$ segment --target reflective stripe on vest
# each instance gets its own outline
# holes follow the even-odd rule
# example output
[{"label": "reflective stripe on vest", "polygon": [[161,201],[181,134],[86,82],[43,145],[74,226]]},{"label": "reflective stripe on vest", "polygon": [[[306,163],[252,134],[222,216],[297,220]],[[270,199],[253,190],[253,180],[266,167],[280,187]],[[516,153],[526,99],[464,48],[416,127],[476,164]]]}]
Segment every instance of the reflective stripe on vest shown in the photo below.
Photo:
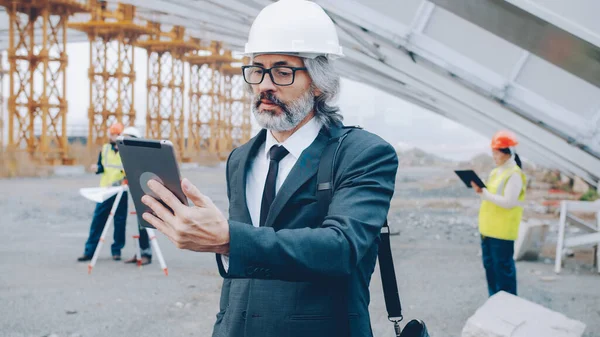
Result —
[{"label": "reflective stripe on vest", "polygon": [[112,150],[112,146],[109,144],[104,144],[102,150],[102,164],[104,168],[101,179],[100,184],[101,187],[116,186],[120,185],[125,177],[122,166],[120,155],[116,152]]},{"label": "reflective stripe on vest", "polygon": [[[523,207],[519,206],[509,209],[504,208],[497,205],[490,201],[484,200],[481,205],[479,216],[479,230],[482,235],[499,239],[510,240],[516,240],[523,212]],[[513,168],[508,169],[501,173],[498,173],[499,169],[494,169],[490,175],[489,181],[486,184],[488,192],[499,195],[503,195],[507,182],[514,173],[518,173],[521,177],[523,184],[518,200],[522,202],[525,198],[526,184],[526,176],[516,164]]]}]

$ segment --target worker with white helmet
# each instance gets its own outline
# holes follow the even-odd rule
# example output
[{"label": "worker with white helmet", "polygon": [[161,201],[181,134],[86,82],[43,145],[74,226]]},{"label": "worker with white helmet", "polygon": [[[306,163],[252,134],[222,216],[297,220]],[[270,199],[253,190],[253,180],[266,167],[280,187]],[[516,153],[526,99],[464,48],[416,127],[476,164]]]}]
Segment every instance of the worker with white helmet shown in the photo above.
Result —
[{"label": "worker with white helmet", "polygon": [[128,127],[127,127],[123,130],[122,135],[125,137],[142,138],[142,135],[140,131],[136,127],[130,126]]},{"label": "worker with white helmet", "polygon": [[[148,234],[145,228],[138,223],[139,239],[141,265],[147,265],[151,263],[152,259],[152,251]],[[129,126],[124,129],[122,133],[123,137],[142,138],[142,134],[137,127]],[[138,260],[136,254],[133,257],[124,261],[127,264],[137,264]]]},{"label": "worker with white helmet", "polygon": [[[150,180],[148,187],[172,209],[172,213],[151,195],[145,195],[141,200],[155,212],[142,215],[181,249],[215,253],[219,271],[224,279],[213,337],[259,336],[264,337],[297,336],[323,337],[338,336],[372,336],[369,312],[369,284],[376,262],[380,230],[385,222],[393,193],[398,162],[394,148],[382,139],[364,130],[343,128],[341,114],[333,101],[340,88],[339,78],[332,61],[343,56],[334,23],[319,5],[306,0],[281,0],[263,8],[253,23],[245,49],[252,62],[243,67],[243,76],[253,97],[252,111],[262,130],[247,143],[235,149],[228,158],[226,171],[229,208],[228,220],[208,197],[186,179],[182,180],[182,189],[195,206],[191,207],[182,203],[160,183]],[[339,144],[333,157],[321,157],[332,145]],[[320,201],[324,191],[332,198],[324,206]],[[319,170],[321,163],[333,163],[332,170]],[[318,184],[322,172],[332,181]]]}]

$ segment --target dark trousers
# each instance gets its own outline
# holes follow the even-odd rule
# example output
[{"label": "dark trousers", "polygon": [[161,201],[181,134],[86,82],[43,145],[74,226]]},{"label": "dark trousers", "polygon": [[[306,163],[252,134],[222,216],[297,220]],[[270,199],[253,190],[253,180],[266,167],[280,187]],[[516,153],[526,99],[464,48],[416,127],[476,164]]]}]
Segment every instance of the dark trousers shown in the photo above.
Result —
[{"label": "dark trousers", "polygon": [[514,251],[514,241],[510,240],[504,240],[487,237],[482,237],[481,244],[483,265],[485,269],[488,286],[489,297],[500,291],[504,291],[517,296],[516,268],[513,257]]},{"label": "dark trousers", "polygon": [[[110,214],[111,209],[116,198],[116,196],[114,196],[101,203],[97,203],[93,217],[88,238],[85,244],[84,255],[89,256],[93,256],[106,222]],[[121,255],[121,250],[125,244],[125,234],[126,220],[128,212],[128,201],[127,192],[124,192],[114,215],[114,241],[111,247],[111,251],[112,255]]]},{"label": "dark trousers", "polygon": [[152,250],[151,250],[149,237],[145,227],[139,226],[139,232],[140,236],[139,238],[139,242],[141,253],[142,256],[151,257],[152,255]]}]

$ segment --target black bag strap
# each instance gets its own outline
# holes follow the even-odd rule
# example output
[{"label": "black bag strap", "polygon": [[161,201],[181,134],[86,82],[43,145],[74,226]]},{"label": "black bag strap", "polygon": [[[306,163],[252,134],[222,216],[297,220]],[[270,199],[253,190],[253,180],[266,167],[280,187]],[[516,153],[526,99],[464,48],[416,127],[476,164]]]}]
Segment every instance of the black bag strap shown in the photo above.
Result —
[{"label": "black bag strap", "polygon": [[[402,319],[402,312],[401,305],[391,250],[389,225],[388,227],[387,219],[382,228],[380,235],[381,242],[378,252],[379,263],[385,302],[389,320],[393,322],[396,330],[396,334],[399,335],[400,328],[398,324]],[[334,176],[335,164],[338,152],[341,147],[341,143],[351,131],[361,127],[349,126],[345,126],[338,129],[332,129],[332,135],[321,156],[317,176],[317,205],[322,214],[326,214],[333,195],[334,185]]]},{"label": "black bag strap", "polygon": [[345,138],[355,127],[346,127],[342,128],[337,128],[329,130],[332,134],[326,146],[321,155],[317,176],[317,203],[320,214],[326,214],[330,204],[333,192],[334,164],[336,160],[338,152],[342,142]]},{"label": "black bag strap", "polygon": [[388,319],[393,322],[398,322],[402,320],[402,311],[397,282],[391,249],[390,238],[390,229],[386,220],[380,234],[381,241],[378,252],[378,257],[383,290],[386,307],[388,314]]}]

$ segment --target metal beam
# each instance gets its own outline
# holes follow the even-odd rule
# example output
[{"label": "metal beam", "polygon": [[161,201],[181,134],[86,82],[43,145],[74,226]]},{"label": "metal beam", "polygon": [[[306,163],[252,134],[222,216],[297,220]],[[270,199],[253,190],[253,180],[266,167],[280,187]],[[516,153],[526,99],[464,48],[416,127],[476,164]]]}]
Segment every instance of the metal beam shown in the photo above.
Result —
[{"label": "metal beam", "polygon": [[594,183],[598,180],[598,176],[591,172],[600,172],[600,160],[596,159],[579,149],[569,145],[561,139],[531,123],[493,101],[480,95],[450,78],[416,64],[405,54],[382,45],[382,51],[389,56],[390,64],[384,64],[365,55],[352,50],[347,51],[348,55],[366,65],[384,74],[388,73],[410,86],[428,93],[446,107],[445,111],[468,125],[471,119],[477,118],[497,129],[508,128],[519,134],[523,143],[529,143],[533,148],[550,157],[555,157],[557,162],[564,161],[565,165],[571,167],[571,171]]},{"label": "metal beam", "polygon": [[[440,107],[429,104],[424,104],[416,97],[423,97],[405,93],[406,87],[400,88],[385,84],[378,75],[374,76],[371,74],[359,79],[361,83],[365,83],[393,95],[414,103],[433,112],[458,123],[476,132],[485,136],[490,136],[496,129],[485,121],[480,120],[471,116],[462,116],[451,114],[444,110],[445,107]],[[524,158],[529,159],[545,167],[553,169],[558,169],[569,176],[575,176],[571,168],[563,163],[558,159],[545,157],[542,153],[533,149],[526,142],[519,146],[519,152]],[[585,176],[586,172],[580,171],[578,172]]]},{"label": "metal beam", "polygon": [[522,55],[513,68],[509,77],[509,83],[514,83],[521,72],[523,68],[530,56],[530,53],[526,51],[523,51]]},{"label": "metal beam", "polygon": [[377,46],[372,43],[364,38],[365,32],[358,27],[353,24],[342,17],[336,15],[332,13],[328,13],[331,16],[338,28],[340,28],[347,38],[351,39],[355,42],[380,60],[384,60],[385,56],[379,51]]},{"label": "metal beam", "polygon": [[[471,129],[485,136],[491,136],[497,129],[497,124],[489,121],[483,116],[476,114],[463,114],[460,107],[455,108],[428,96],[428,93],[420,92],[408,87],[403,83],[393,78],[395,72],[386,70],[381,72],[374,68],[366,69],[360,69],[355,66],[345,64],[348,62],[340,62],[337,67],[346,70],[359,81],[372,86],[393,95],[414,103],[435,113],[439,114]],[[579,175],[589,181],[594,181],[593,177],[589,176],[585,171],[569,165],[559,158],[555,157],[551,152],[546,153],[544,149],[537,148],[532,148],[530,144],[523,141],[519,148],[519,153],[543,166],[554,169],[559,169],[564,173],[571,177],[575,176],[574,170]],[[458,109],[459,113],[453,113]]]},{"label": "metal beam", "polygon": [[334,13],[347,19],[362,29],[400,44],[406,39],[411,29],[393,19],[388,16],[383,15],[375,10],[354,0],[346,0],[342,1],[336,0],[320,0],[319,3],[326,11]]},{"label": "metal beam", "polygon": [[536,55],[595,86],[600,88],[600,47],[589,42],[506,1],[488,0],[430,0],[435,4],[496,35]]},{"label": "metal beam", "polygon": [[422,33],[429,22],[431,18],[435,5],[427,0],[423,0],[420,5],[418,9],[414,19],[410,26],[410,34],[417,33]]},{"label": "metal beam", "polygon": [[[186,31],[189,36],[205,41],[224,41],[224,45],[228,47],[237,47],[244,46],[246,39],[240,36],[235,36],[227,33],[225,30],[221,31],[217,29],[204,28],[192,27],[184,25],[186,27]],[[178,25],[180,18],[175,17],[166,15],[168,16],[159,16],[153,19],[152,21],[157,23],[169,25]],[[149,19],[145,17],[143,18]],[[143,17],[142,15],[139,16]]]},{"label": "metal beam", "polygon": [[[477,89],[477,94],[486,97],[491,97],[505,89],[506,79],[459,54],[424,35],[412,34],[410,43],[403,46],[408,50],[417,52],[418,55],[423,56],[429,61],[433,61],[440,69],[436,69],[436,71],[446,72],[455,78],[458,74],[461,82],[465,82],[469,87]],[[329,10],[338,14],[342,13],[346,17],[351,17],[353,21],[359,17],[361,28],[364,24],[376,31],[366,31],[379,45],[384,44],[403,56],[407,56],[396,48],[406,42],[406,37],[391,34],[378,29],[378,23],[385,21],[384,16],[375,12],[371,12],[359,4],[349,1],[350,6],[341,7],[326,1]],[[564,123],[558,122],[554,125],[552,120],[545,116],[548,107],[551,111],[560,110],[555,104],[548,104],[549,101],[544,99],[546,104],[526,116],[539,127],[546,128],[555,133],[559,131],[563,140],[571,142],[575,139],[574,135],[566,135]],[[532,106],[512,99],[511,103],[516,107],[520,108],[518,114],[523,115],[523,111],[531,111]],[[529,102],[536,94],[524,88],[519,88],[520,98],[527,97]],[[580,148],[587,152],[586,144],[582,144]],[[406,32],[406,29],[399,28],[399,32]],[[535,98],[538,103],[543,100]],[[387,37],[380,34],[388,34]],[[559,115],[559,111],[554,112]],[[439,90],[444,91],[443,87]]]},{"label": "metal beam", "polygon": [[[243,1],[225,0],[201,0],[206,3],[211,3],[224,9],[228,12],[232,11],[237,13],[244,14],[247,16],[254,18],[260,12],[261,8],[257,8],[246,5]],[[189,0],[185,0],[186,2]]]},{"label": "metal beam", "polygon": [[241,34],[247,34],[249,25],[241,20],[234,20],[235,16],[228,15],[224,12],[219,13],[218,11],[211,12],[204,8],[200,7],[192,2],[184,5],[169,1],[157,0],[119,0],[119,2],[134,5],[152,12],[150,16],[141,11],[138,16],[150,21],[158,21],[163,16],[176,17],[176,19],[181,20],[177,25],[189,28],[204,28],[208,26],[213,27],[218,27],[223,30],[237,32]]},{"label": "metal beam", "polygon": [[[543,6],[544,1],[518,0],[504,0],[532,14],[537,17],[542,19],[570,33],[599,47],[600,47],[600,33],[584,26],[583,26],[579,20],[571,20],[563,15],[564,14],[551,11]],[[580,3],[572,3],[573,6],[582,4]],[[589,15],[589,11],[584,14]],[[591,0],[591,2],[596,0]]]}]

